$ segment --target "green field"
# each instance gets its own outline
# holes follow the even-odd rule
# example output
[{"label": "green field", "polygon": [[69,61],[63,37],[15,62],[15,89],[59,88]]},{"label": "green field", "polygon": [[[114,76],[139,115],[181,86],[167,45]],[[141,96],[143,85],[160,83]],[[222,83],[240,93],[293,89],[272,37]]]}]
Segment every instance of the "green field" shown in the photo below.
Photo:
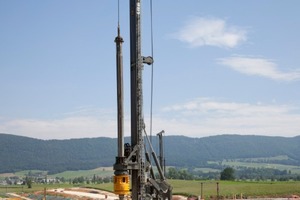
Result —
[{"label": "green field", "polygon": [[108,177],[112,176],[114,172],[112,167],[101,167],[96,169],[88,170],[68,171],[56,174],[49,175],[48,176],[46,171],[34,170],[26,170],[17,172],[13,174],[13,173],[0,174],[0,180],[4,179],[6,177],[10,177],[14,176],[25,177],[27,176],[29,172],[34,173],[42,173],[50,178],[60,177],[64,177],[66,179],[74,179],[74,178],[83,176],[84,177],[91,178],[95,175],[101,177]]},{"label": "green field", "polygon": [[220,169],[206,168],[195,168],[194,171],[200,171],[204,173],[215,172],[221,172],[221,170]]},{"label": "green field", "polygon": [[[253,182],[249,181],[219,181],[219,195],[222,197],[232,198],[235,194],[238,199],[241,195],[245,198],[266,197],[288,197],[293,194],[300,195],[300,182],[284,181],[276,182],[266,181]],[[168,180],[174,189],[173,190],[173,194],[181,194],[187,196],[201,196],[201,183],[203,183],[203,196],[207,199],[217,196],[217,181],[198,181],[176,180]],[[82,186],[83,187],[89,187],[112,191],[113,187],[112,183],[75,185],[71,184],[51,184],[46,185],[34,183],[31,189],[28,189],[27,186],[0,186],[0,197],[5,197],[5,193],[11,192],[22,193],[22,192],[31,193],[34,191],[42,191],[46,186],[47,189],[54,188],[66,188]],[[113,175],[113,171],[112,167],[102,167],[96,169],[90,170],[68,171],[57,174],[49,175],[47,176],[52,178],[59,177],[63,177],[68,180],[78,177],[86,177],[91,178],[95,175],[101,177],[109,177]],[[267,167],[282,170],[290,170],[291,172],[300,174],[300,166],[292,166],[286,165],[244,162],[235,160],[233,161],[223,161],[221,165],[226,165],[235,167],[242,166],[257,168]],[[14,174],[0,174],[0,180],[14,175],[24,177],[30,172],[33,173],[46,173],[46,172],[35,170],[29,171],[21,171]],[[219,170],[207,168],[197,168],[194,170],[200,170],[204,172],[218,172]],[[283,158],[275,158],[278,159],[285,159]]]},{"label": "green field", "polygon": [[54,177],[63,177],[67,179],[72,179],[78,177],[82,177],[80,176],[91,178],[95,175],[101,177],[108,177],[112,176],[114,172],[112,167],[101,167],[91,170],[87,170],[71,171],[67,171],[60,173],[52,175],[49,176]]},{"label": "green field", "polygon": [[[225,181],[219,181],[219,196],[231,198],[234,195],[238,195],[238,196],[242,194],[244,198],[257,197],[286,197],[292,194],[300,195],[300,182],[247,182]],[[201,194],[201,183],[203,183],[203,195],[206,199],[217,196],[217,181],[210,182],[212,181],[194,181],[174,180],[170,180],[170,182],[173,187],[173,194],[182,194],[198,196]]]},{"label": "green field", "polygon": [[74,187],[73,185],[67,184],[54,184],[48,185],[38,184],[34,184],[33,183],[32,188],[28,188],[28,187],[24,185],[25,186],[0,186],[0,198],[3,197],[7,197],[6,193],[15,193],[19,194],[24,193],[32,193],[36,191],[43,191],[46,186],[47,189],[60,188],[67,188]]},{"label": "green field", "polygon": [[291,171],[292,174],[300,174],[300,166],[288,165],[276,164],[260,163],[250,162],[232,161],[224,161],[223,160],[222,165],[230,166],[235,168],[236,167],[240,167],[257,168],[269,168],[273,169],[284,170]]},{"label": "green field", "polygon": [[[235,195],[240,198],[241,193],[244,198],[267,197],[288,197],[293,194],[300,195],[300,182],[247,182],[225,181],[219,181],[219,196],[231,198]],[[217,181],[196,181],[174,180],[167,180],[172,185],[173,189],[173,194],[178,194],[188,196],[201,196],[201,183],[203,183],[203,196],[206,199],[217,196]],[[113,187],[112,183],[105,183],[107,184],[91,185],[89,186],[110,191],[112,191]]]},{"label": "green field", "polygon": [[276,161],[280,161],[287,160],[290,158],[286,155],[278,155],[280,156],[266,157],[255,158],[251,158],[235,159],[237,160],[251,162],[263,162]]},{"label": "green field", "polygon": [[[238,199],[242,193],[243,198],[268,197],[288,197],[293,194],[300,195],[300,182],[248,182],[226,181],[219,181],[219,193],[220,197],[232,198],[234,194]],[[201,196],[201,183],[203,183],[203,198],[208,199],[217,196],[217,181],[196,181],[174,180],[167,181],[172,185],[173,189],[173,194],[178,194],[188,196]],[[54,188],[62,188],[79,187],[77,186],[95,188],[111,191],[113,190],[113,183],[106,183],[104,184],[87,184],[83,185],[61,184],[44,185],[40,184],[33,184],[33,186],[30,190],[26,186],[22,187],[11,187],[7,188],[4,186],[0,187],[0,196],[4,197],[6,192],[27,193],[31,193],[35,191],[42,191],[46,186],[47,189]]]}]

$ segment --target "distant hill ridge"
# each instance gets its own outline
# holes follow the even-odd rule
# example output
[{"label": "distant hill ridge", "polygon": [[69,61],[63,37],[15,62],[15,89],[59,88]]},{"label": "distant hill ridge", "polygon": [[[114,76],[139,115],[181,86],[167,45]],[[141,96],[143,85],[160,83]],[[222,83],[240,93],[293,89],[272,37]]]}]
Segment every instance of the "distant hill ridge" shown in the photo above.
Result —
[{"label": "distant hill ridge", "polygon": [[[101,166],[113,166],[117,152],[117,139],[104,137],[61,140],[43,140],[26,137],[0,133],[0,173],[11,172],[35,169],[49,171],[49,173],[56,173],[68,170],[77,170],[92,169]],[[230,135],[220,135],[201,138],[193,138],[182,136],[168,136],[164,137],[164,145],[166,161],[168,166],[188,167],[205,166],[208,161],[220,161],[224,159],[232,159],[253,158],[272,157],[281,155],[285,155],[289,158],[288,162],[293,164],[300,165],[300,136],[290,138],[282,137]],[[157,149],[157,139],[154,137],[153,142],[154,149]],[[124,139],[129,142],[129,137]]]}]

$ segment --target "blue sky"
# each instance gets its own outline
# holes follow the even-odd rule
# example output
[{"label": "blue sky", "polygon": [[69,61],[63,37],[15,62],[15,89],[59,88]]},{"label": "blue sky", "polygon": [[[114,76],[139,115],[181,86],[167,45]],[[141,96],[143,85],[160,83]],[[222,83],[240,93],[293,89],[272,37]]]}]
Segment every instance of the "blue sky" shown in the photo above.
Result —
[{"label": "blue sky", "polygon": [[[165,129],[166,135],[183,135],[191,137],[202,137],[223,134],[261,135],[290,137],[300,135],[300,41],[299,0],[283,1],[276,0],[268,1],[251,0],[205,1],[194,0],[184,1],[153,1],[154,69],[153,134]],[[0,0],[0,133],[7,133],[43,139],[61,139],[103,136],[117,138],[116,107],[116,94],[115,38],[117,31],[117,0],[86,1],[72,0],[48,0],[42,1]],[[120,0],[120,14],[121,34],[124,39],[125,134],[130,136],[129,46],[129,1]],[[145,57],[151,54],[150,19],[150,0],[143,0],[142,5],[142,53]],[[144,66],[144,112],[147,131],[149,130],[151,66]]]}]

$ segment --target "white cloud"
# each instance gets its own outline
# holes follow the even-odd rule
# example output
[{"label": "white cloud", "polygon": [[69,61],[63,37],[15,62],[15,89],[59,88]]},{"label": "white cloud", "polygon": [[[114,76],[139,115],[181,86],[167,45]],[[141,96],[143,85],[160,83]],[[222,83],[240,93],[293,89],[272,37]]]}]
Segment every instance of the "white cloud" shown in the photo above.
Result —
[{"label": "white cloud", "polygon": [[277,105],[275,104],[265,105],[261,103],[254,104],[220,101],[213,100],[208,98],[200,98],[188,102],[167,107],[164,109],[165,115],[174,117],[170,119],[166,117],[161,119],[156,120],[166,125],[166,133],[170,133],[190,136],[195,137],[200,137],[219,134],[252,134],[259,135],[282,136],[295,136],[300,134],[300,119],[299,108],[287,105]]},{"label": "white cloud", "polygon": [[[199,98],[180,105],[175,105],[168,107],[164,108],[164,111],[175,111],[183,113],[188,113],[188,115],[194,113],[199,116],[202,113],[209,114],[209,116],[216,114],[219,116],[224,113],[227,116],[251,116],[257,114],[268,114],[285,113],[289,111],[290,107],[282,105],[281,106],[267,105],[263,105],[260,103],[254,104],[245,103],[227,102],[215,101],[208,98]],[[193,105],[192,107],[189,105]]]},{"label": "white cloud", "polygon": [[[280,105],[273,103],[267,105],[260,102],[255,104],[223,101],[207,98],[199,98],[184,103],[169,106],[153,116],[153,135],[164,129],[167,135],[183,135],[191,137],[200,137],[223,134],[248,134],[276,136],[295,136],[300,134],[300,117],[299,108],[291,105]],[[93,137],[106,137],[117,138],[117,131],[116,112],[108,110],[96,110],[93,112],[89,109],[84,108],[71,114],[63,115],[61,118],[52,120],[40,119],[10,119],[0,118],[0,133],[5,133],[21,135],[41,139],[63,139]],[[125,114],[125,136],[130,136],[130,123],[129,114]],[[147,116],[145,120],[147,132],[149,134],[149,120]]]},{"label": "white cloud", "polygon": [[218,63],[226,66],[234,70],[244,74],[251,75],[256,75],[266,77],[275,80],[288,81],[299,80],[300,78],[300,71],[294,71],[284,72],[279,70],[277,64],[275,63],[271,60],[260,58],[249,57],[241,56],[233,56],[226,58],[218,59]]},{"label": "white cloud", "polygon": [[73,138],[96,137],[104,136],[111,137],[116,137],[116,135],[113,135],[115,125],[113,121],[108,120],[102,121],[96,118],[90,117],[72,117],[66,118],[53,120],[31,119],[16,119],[7,121],[1,124],[0,127],[1,132],[26,136],[35,138],[46,139],[66,139]]},{"label": "white cloud", "polygon": [[[42,139],[60,139],[81,138],[102,137],[106,137],[117,138],[117,120],[116,112],[105,109],[96,109],[92,110],[91,107],[83,107],[73,112],[61,114],[63,115],[59,118],[55,119],[10,119],[0,118],[0,133],[4,133],[20,135],[25,136]],[[127,135],[129,131],[129,123],[127,118],[125,118],[124,128]]]},{"label": "white cloud", "polygon": [[246,34],[246,30],[238,27],[232,26],[227,24],[225,20],[213,18],[195,17],[187,22],[186,25],[181,28],[181,30],[174,34],[175,38],[180,40],[180,41],[188,43],[191,47],[208,46],[213,46],[231,48],[235,47],[241,43],[247,40]]}]

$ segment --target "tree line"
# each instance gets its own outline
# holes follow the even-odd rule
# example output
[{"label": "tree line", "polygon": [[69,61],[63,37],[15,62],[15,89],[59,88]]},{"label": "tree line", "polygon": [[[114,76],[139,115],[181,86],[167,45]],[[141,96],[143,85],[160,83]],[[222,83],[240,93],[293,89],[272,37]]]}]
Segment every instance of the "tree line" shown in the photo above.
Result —
[{"label": "tree line", "polygon": [[193,180],[237,180],[264,181],[268,180],[273,181],[287,181],[289,180],[300,181],[300,174],[292,174],[291,171],[265,168],[249,168],[245,167],[243,168],[235,169],[231,167],[225,167],[224,169],[217,172],[208,172],[198,171],[191,168],[185,169],[187,168],[176,168],[172,167],[167,170],[166,177],[170,179]]}]

